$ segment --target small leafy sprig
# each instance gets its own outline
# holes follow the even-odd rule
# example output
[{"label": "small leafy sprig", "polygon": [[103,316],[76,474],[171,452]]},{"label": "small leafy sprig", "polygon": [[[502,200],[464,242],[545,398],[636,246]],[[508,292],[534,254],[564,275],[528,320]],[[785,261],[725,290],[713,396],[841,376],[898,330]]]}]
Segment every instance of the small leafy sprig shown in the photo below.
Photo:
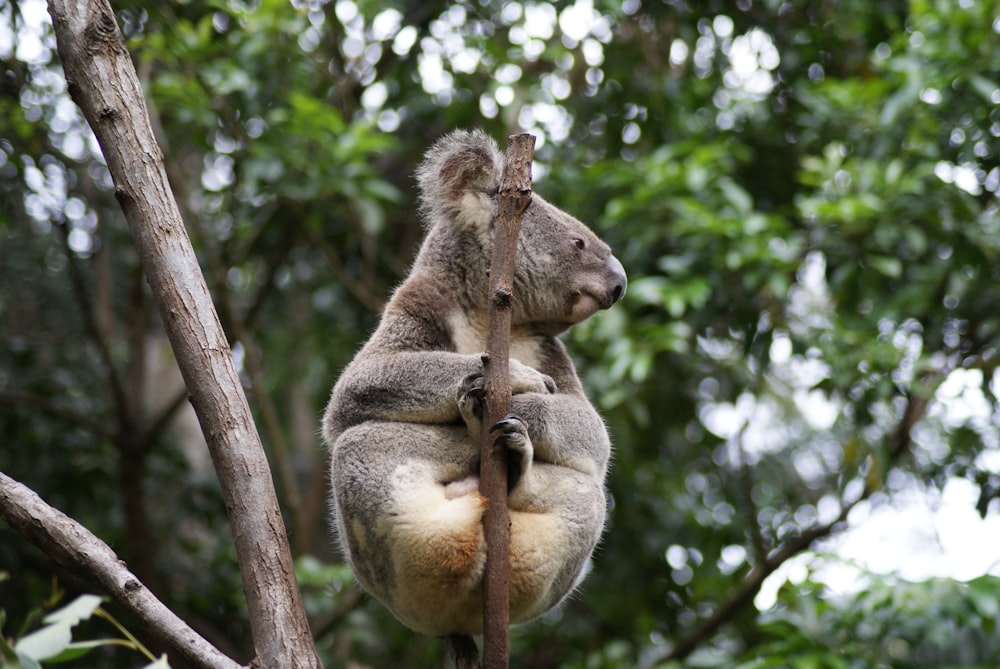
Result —
[{"label": "small leafy sprig", "polygon": [[[142,669],[170,669],[166,655],[157,658],[132,634],[101,606],[103,599],[95,595],[86,594],[78,597],[68,604],[51,612],[43,618],[44,625],[14,641],[0,636],[0,669],[41,669],[45,665],[69,661],[79,658],[95,648],[102,646],[122,646],[139,652],[151,661]],[[98,617],[109,621],[123,637],[73,641],[72,630],[78,623],[93,617]]]}]

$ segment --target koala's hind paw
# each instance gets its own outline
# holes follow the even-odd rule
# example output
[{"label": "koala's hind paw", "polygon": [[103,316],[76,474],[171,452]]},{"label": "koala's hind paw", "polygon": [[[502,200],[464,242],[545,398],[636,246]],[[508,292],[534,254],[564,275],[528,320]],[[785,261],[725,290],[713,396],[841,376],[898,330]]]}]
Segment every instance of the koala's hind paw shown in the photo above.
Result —
[{"label": "koala's hind paw", "polygon": [[508,463],[508,493],[512,492],[517,485],[528,478],[533,458],[533,446],[530,439],[526,423],[516,414],[510,413],[491,427],[491,432],[500,432],[496,438],[497,442],[507,448],[509,452]]},{"label": "koala's hind paw", "polygon": [[496,439],[502,442],[504,446],[518,453],[531,453],[533,449],[528,433],[527,425],[520,417],[513,413],[509,413],[501,420],[491,426],[490,432],[500,432]]}]

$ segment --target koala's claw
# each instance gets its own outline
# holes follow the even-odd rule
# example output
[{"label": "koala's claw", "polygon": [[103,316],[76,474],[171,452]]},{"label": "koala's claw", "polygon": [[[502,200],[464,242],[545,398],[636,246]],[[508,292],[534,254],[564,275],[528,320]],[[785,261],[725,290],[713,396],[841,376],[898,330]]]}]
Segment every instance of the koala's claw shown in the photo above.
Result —
[{"label": "koala's claw", "polygon": [[528,433],[527,425],[520,417],[512,413],[508,413],[504,418],[493,425],[489,431],[501,433],[496,439],[513,451],[520,453],[530,453],[532,449]]},{"label": "koala's claw", "polygon": [[527,477],[530,470],[533,457],[533,446],[530,440],[526,423],[516,414],[510,413],[491,427],[491,432],[496,431],[500,432],[496,439],[497,443],[502,445],[509,449],[507,487],[509,495]]},{"label": "koala's claw", "polygon": [[491,427],[491,431],[507,431],[516,430],[520,426],[526,432],[527,428],[526,424],[516,413],[509,413]]},{"label": "koala's claw", "polygon": [[484,383],[484,376],[482,370],[468,374],[462,381],[461,386],[465,388],[477,387],[482,388]]},{"label": "koala's claw", "polygon": [[484,413],[484,399],[486,393],[482,371],[469,374],[458,384],[456,391],[456,401],[460,415],[465,423],[471,435],[478,440],[482,420]]},{"label": "koala's claw", "polygon": [[466,376],[458,386],[456,398],[460,412],[467,422],[470,420],[481,421],[483,413],[483,400],[486,394],[482,372],[475,372]]}]

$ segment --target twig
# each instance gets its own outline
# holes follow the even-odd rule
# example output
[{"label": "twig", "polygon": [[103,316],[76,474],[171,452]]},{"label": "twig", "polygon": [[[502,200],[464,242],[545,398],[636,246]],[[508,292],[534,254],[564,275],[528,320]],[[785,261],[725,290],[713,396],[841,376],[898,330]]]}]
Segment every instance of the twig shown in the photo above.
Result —
[{"label": "twig", "polygon": [[147,426],[140,438],[141,441],[151,441],[158,436],[174,418],[177,412],[184,404],[188,398],[188,393],[186,388],[182,388],[170,401],[163,405],[158,414],[150,418],[147,422]]}]

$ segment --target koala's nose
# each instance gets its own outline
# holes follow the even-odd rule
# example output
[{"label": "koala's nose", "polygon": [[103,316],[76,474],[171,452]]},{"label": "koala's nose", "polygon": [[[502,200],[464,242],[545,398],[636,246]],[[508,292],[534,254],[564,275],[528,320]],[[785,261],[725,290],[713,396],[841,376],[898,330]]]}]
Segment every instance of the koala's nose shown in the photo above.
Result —
[{"label": "koala's nose", "polygon": [[612,303],[619,301],[625,294],[627,286],[627,279],[624,268],[617,258],[612,255],[608,257],[607,266],[609,274],[609,287],[612,298]]}]

